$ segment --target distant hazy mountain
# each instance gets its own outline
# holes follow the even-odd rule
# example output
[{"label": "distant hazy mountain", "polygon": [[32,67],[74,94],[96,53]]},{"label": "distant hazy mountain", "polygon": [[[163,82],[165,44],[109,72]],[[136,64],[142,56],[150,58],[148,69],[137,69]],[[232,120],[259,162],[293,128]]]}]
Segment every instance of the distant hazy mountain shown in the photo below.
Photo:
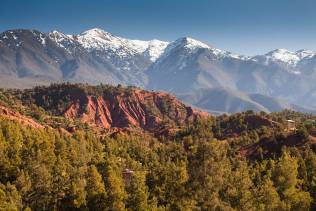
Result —
[{"label": "distant hazy mountain", "polygon": [[[148,70],[149,80],[148,87],[155,89],[161,89],[176,93],[189,92],[203,88],[223,88],[248,93],[256,93],[272,97],[281,98],[287,100],[292,103],[314,108],[316,107],[316,100],[315,95],[316,85],[314,82],[316,78],[316,53],[305,50],[301,50],[294,53],[285,50],[279,49],[261,56],[249,57],[235,55],[231,53],[214,48],[195,40],[188,38],[184,38],[171,43],[166,49],[164,53]],[[313,93],[307,95],[305,93]]]},{"label": "distant hazy mountain", "polygon": [[[30,87],[35,85],[61,81],[84,82],[94,84],[103,83],[133,85],[148,89],[163,90],[174,93],[193,105],[210,110],[217,110],[223,112],[233,112],[250,109],[269,111],[275,111],[283,108],[308,109],[316,109],[316,53],[308,50],[301,50],[293,52],[282,49],[277,49],[266,54],[251,57],[238,55],[215,48],[205,43],[187,37],[171,42],[167,42],[156,40],[144,41],[127,39],[113,35],[100,29],[92,29],[77,35],[67,35],[61,32],[55,31],[44,33],[34,30],[26,30],[19,29],[6,31],[0,34],[0,87]],[[299,105],[299,108],[292,105]]]},{"label": "distant hazy mountain", "polygon": [[263,111],[267,112],[274,111],[279,111],[285,109],[289,109],[292,107],[285,102],[269,97],[257,94],[247,94],[240,92],[222,88],[212,88],[208,89],[201,89],[185,94],[178,94],[178,98],[189,104],[191,104],[213,113],[224,112],[230,113],[248,110]]}]

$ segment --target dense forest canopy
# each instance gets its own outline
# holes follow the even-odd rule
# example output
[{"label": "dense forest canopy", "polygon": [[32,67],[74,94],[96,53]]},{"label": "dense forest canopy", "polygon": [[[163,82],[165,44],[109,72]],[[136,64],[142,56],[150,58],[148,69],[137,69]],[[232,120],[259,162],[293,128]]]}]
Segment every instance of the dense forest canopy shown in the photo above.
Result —
[{"label": "dense forest canopy", "polygon": [[[312,210],[316,208],[316,116],[287,110],[277,113],[255,113],[251,111],[231,115],[211,116],[181,125],[172,125],[178,129],[172,134],[158,137],[147,131],[131,130],[118,133],[102,134],[89,125],[60,116],[70,102],[74,93],[94,95],[104,95],[116,92],[128,92],[135,89],[102,85],[95,87],[84,85],[62,84],[49,87],[39,87],[28,90],[0,90],[0,105],[12,109],[41,124],[43,128],[36,128],[8,118],[0,113],[0,210],[176,210]],[[288,119],[295,121],[296,130],[288,130]],[[75,125],[77,130],[71,131],[67,130],[68,125]]]}]

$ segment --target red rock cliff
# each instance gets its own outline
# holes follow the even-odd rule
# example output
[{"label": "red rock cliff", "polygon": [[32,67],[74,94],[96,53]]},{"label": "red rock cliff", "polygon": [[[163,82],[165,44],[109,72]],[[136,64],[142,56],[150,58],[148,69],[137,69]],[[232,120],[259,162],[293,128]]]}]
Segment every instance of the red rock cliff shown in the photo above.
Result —
[{"label": "red rock cliff", "polygon": [[83,122],[99,128],[134,128],[132,127],[142,128],[146,130],[153,131],[164,125],[180,126],[191,121],[191,122],[209,115],[205,112],[199,111],[187,106],[179,101],[173,96],[166,93],[156,92],[151,92],[135,89],[129,92],[121,92],[113,94],[105,94],[102,96],[86,96],[85,103],[84,103],[78,99],[74,101],[64,113],[67,118],[75,119],[79,119]]}]

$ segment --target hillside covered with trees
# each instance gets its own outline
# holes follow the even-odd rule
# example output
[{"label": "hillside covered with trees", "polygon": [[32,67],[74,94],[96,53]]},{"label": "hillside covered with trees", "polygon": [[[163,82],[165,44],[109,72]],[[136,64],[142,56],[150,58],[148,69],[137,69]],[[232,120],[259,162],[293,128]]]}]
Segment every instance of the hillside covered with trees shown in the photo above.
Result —
[{"label": "hillside covered with trees", "polygon": [[[316,210],[316,116],[286,110],[278,113],[255,113],[251,111],[229,115],[212,116],[186,106],[169,95],[142,91],[134,87],[92,86],[77,84],[56,84],[49,87],[41,87],[25,90],[0,90],[0,210],[133,210],[138,211],[149,210]],[[124,122],[110,124],[107,128],[102,122],[102,118],[97,118],[105,108],[111,108],[108,116],[112,117],[117,112]],[[105,102],[102,106],[94,107],[100,104],[89,104],[89,99],[101,99]],[[93,121],[84,117],[91,114],[92,108],[96,108]],[[77,109],[70,117],[67,112],[74,104]],[[288,120],[295,121],[295,129],[289,129]]]}]

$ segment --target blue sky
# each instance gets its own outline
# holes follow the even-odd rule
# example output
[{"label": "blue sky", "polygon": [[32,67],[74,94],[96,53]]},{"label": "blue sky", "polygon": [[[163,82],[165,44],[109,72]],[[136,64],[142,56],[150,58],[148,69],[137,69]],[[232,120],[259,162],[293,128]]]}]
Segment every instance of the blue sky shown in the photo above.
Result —
[{"label": "blue sky", "polygon": [[208,43],[219,48],[237,53],[251,55],[263,53],[276,48],[285,48],[290,50],[307,49],[316,50],[316,0],[310,0],[53,0],[0,0],[0,31],[16,28],[31,28],[47,32],[56,29],[71,34],[79,33],[90,28],[99,27],[113,34],[136,39],[151,39],[156,38],[170,41],[186,35]]}]

